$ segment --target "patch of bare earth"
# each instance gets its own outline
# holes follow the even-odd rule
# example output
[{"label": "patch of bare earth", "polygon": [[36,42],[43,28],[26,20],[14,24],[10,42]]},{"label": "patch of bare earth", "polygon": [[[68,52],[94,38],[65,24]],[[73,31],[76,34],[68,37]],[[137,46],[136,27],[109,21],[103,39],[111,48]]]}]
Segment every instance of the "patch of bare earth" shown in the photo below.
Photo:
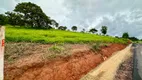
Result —
[{"label": "patch of bare earth", "polygon": [[133,63],[133,58],[132,57],[122,63],[119,68],[117,72],[114,80],[133,80],[132,77]]},{"label": "patch of bare earth", "polygon": [[[109,46],[105,47],[101,47],[101,50],[96,52],[95,52],[91,50],[89,45],[79,44],[66,44],[64,45],[65,49],[65,53],[71,53],[71,55],[67,56],[61,56],[57,57],[54,59],[45,59],[41,58],[43,57],[42,55],[46,53],[46,54],[50,54],[48,51],[46,52],[47,48],[52,46],[52,45],[44,44],[33,45],[31,49],[27,48],[27,49],[21,52],[26,54],[27,51],[29,51],[30,55],[25,55],[17,57],[18,58],[14,60],[13,63],[9,63],[7,59],[5,63],[4,74],[4,79],[7,80],[79,80],[83,75],[87,74],[90,70],[95,68],[95,67],[101,63],[107,58],[112,55],[112,53],[120,50],[126,47],[126,45],[118,44],[110,44]],[[14,55],[9,55],[9,57],[13,56]],[[37,49],[32,49],[34,47]],[[11,42],[10,44],[12,44]]]}]

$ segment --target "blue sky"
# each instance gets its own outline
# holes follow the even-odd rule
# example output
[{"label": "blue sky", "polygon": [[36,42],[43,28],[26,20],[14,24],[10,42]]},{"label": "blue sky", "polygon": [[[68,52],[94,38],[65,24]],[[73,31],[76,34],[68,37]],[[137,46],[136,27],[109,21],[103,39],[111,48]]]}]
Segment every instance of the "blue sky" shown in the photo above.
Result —
[{"label": "blue sky", "polygon": [[84,28],[87,30],[91,28],[95,28],[99,30],[103,25],[108,26],[108,34],[114,36],[121,36],[123,32],[127,32],[131,35],[129,36],[135,36],[139,38],[142,38],[142,0],[0,0],[0,13],[4,13],[6,11],[12,11],[18,2],[32,2],[40,6],[47,15],[48,16],[60,23],[60,25],[64,25],[68,27],[69,28],[74,25],[78,26],[79,28],[79,30],[82,30]]}]

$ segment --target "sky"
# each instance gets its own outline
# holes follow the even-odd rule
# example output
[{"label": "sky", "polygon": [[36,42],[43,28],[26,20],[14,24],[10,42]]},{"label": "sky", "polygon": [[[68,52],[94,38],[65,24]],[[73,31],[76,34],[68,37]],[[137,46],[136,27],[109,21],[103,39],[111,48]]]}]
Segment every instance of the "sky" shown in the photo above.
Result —
[{"label": "sky", "polygon": [[106,34],[113,36],[123,36],[121,35],[125,32],[128,32],[130,36],[134,36],[139,38],[142,39],[142,0],[0,0],[0,13],[3,13],[7,11],[12,11],[17,4],[21,2],[32,2],[40,6],[47,16],[49,16],[53,19],[54,19],[61,25],[66,26],[70,29],[73,25],[78,26],[79,31],[83,29],[83,28],[87,30],[92,29],[90,28],[95,28],[99,30],[101,29],[101,26],[107,26],[108,28],[108,33]]}]

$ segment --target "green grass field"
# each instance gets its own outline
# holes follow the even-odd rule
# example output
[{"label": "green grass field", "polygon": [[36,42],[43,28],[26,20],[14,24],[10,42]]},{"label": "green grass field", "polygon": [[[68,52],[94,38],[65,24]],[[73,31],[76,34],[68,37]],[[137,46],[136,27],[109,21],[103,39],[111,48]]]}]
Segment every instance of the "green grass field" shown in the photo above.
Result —
[{"label": "green grass field", "polygon": [[13,27],[9,25],[6,25],[6,42],[31,42],[46,43],[81,43],[96,42],[117,43],[127,43],[127,40],[123,39],[120,39],[107,36],[102,36],[93,34],[85,33],[73,32],[69,31],[53,30],[45,30],[39,29],[41,30],[33,29],[29,29],[17,27]]}]

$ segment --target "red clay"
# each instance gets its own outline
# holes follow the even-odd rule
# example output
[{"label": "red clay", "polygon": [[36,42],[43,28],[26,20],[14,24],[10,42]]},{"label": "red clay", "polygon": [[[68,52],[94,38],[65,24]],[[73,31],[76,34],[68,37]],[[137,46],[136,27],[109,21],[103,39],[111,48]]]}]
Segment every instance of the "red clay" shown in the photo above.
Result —
[{"label": "red clay", "polygon": [[92,52],[94,51],[88,50],[76,52],[72,55],[68,57],[64,58],[59,58],[54,60],[37,63],[34,63],[30,65],[26,65],[21,67],[11,66],[13,67],[5,67],[5,80],[78,80],[84,75],[92,69],[94,68],[102,62],[104,61],[103,57],[108,57],[112,55],[112,53],[122,49],[126,47],[125,45],[119,44],[112,44],[107,47],[102,47],[101,51],[97,53]]}]

